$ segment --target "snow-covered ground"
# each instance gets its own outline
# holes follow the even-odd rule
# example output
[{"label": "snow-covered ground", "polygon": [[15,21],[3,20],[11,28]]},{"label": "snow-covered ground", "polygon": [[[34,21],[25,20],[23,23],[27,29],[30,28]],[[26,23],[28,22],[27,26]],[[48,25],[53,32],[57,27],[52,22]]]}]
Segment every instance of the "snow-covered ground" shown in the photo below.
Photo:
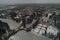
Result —
[{"label": "snow-covered ground", "polygon": [[[42,36],[37,36],[35,35],[31,32],[19,31],[18,33],[13,36],[9,37],[13,40],[52,40],[46,37],[41,35]],[[21,23],[17,23],[10,19],[0,19],[1,20],[8,23],[10,27],[10,29],[14,29],[18,27],[20,24]]]},{"label": "snow-covered ground", "polygon": [[10,27],[10,29],[14,29],[18,27],[19,27],[20,23],[16,23],[16,22],[10,19],[0,19],[1,20],[4,22],[7,22]]},{"label": "snow-covered ground", "polygon": [[52,35],[50,34],[57,36],[57,35],[59,31],[58,29],[52,26],[49,26],[47,29],[47,34],[49,34]]}]

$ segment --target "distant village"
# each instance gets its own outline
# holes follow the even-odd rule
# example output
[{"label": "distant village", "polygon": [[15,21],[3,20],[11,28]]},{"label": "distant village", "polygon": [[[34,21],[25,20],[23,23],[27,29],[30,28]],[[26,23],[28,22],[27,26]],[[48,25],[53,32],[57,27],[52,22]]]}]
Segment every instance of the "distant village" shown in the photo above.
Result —
[{"label": "distant village", "polygon": [[[20,8],[19,9],[15,7],[10,7],[9,9],[0,9],[0,19],[10,19],[17,23],[23,22],[21,23],[22,26],[19,27],[19,28],[16,29],[16,30],[12,30],[9,28],[9,26],[7,26],[8,24],[6,23],[4,24],[4,22],[2,22],[2,20],[1,20],[1,23],[0,24],[6,25],[2,27],[0,27],[1,32],[2,30],[5,30],[2,36],[4,36],[4,33],[6,33],[5,37],[7,35],[11,34],[9,32],[16,33],[18,30],[22,29],[22,30],[25,30],[26,32],[32,32],[34,34],[38,36],[42,35],[42,36],[47,36],[48,38],[51,38],[51,39],[56,40],[56,39],[59,39],[60,40],[60,9],[57,9],[57,8],[46,8],[46,7],[33,8],[33,7],[25,7],[25,8]],[[7,40],[7,38],[4,39],[4,38],[2,37],[2,40],[5,40],[6,39]],[[5,31],[7,31],[5,32]],[[0,25],[1,26],[1,25]],[[7,26],[7,27],[6,26]],[[6,27],[6,28],[5,28]],[[8,36],[9,37],[9,36]]]}]

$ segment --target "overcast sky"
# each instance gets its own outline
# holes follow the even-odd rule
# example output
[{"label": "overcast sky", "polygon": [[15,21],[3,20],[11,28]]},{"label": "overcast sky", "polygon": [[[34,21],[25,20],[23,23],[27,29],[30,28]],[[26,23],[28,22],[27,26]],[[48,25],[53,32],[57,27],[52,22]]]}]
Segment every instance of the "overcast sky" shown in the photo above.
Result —
[{"label": "overcast sky", "polygon": [[0,4],[15,4],[22,3],[20,4],[29,3],[60,3],[60,0],[0,0]]}]

